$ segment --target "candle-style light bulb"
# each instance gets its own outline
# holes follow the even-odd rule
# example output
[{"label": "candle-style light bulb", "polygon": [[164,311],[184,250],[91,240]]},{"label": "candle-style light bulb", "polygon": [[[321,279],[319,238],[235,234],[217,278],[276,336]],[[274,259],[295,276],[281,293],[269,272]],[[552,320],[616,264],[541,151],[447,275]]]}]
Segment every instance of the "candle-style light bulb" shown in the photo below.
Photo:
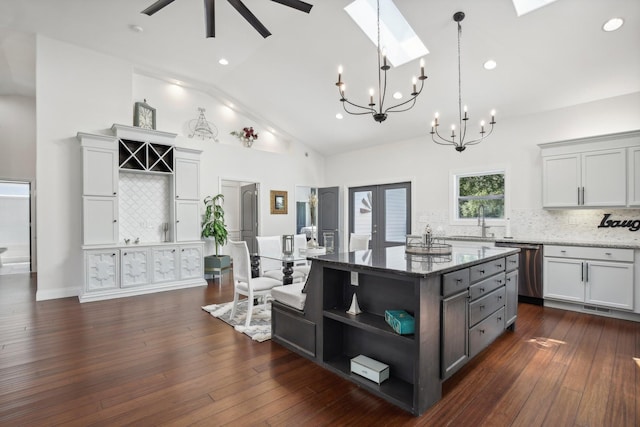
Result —
[{"label": "candle-style light bulb", "polygon": [[434,116],[434,122],[436,127],[438,126],[438,122],[439,114],[437,111]]},{"label": "candle-style light bulb", "polygon": [[483,119],[480,123],[481,127],[481,133],[485,133],[484,132],[485,121]]},{"label": "candle-style light bulb", "polygon": [[495,123],[495,110],[491,110],[491,122],[492,124]]},{"label": "candle-style light bulb", "polygon": [[425,59],[421,58],[420,63],[421,77],[425,77],[424,74],[424,64],[425,66],[424,60]]},{"label": "candle-style light bulb", "polygon": [[431,133],[434,133],[434,129],[435,123],[433,120],[431,123]]},{"label": "candle-style light bulb", "polygon": [[338,68],[338,82],[340,85],[341,81],[341,75],[343,71],[343,67],[340,65]]},{"label": "candle-style light bulb", "polygon": [[369,91],[370,99],[370,105],[373,105],[374,104],[373,100],[374,90],[372,87]]},{"label": "candle-style light bulb", "polygon": [[417,82],[417,80],[415,76],[412,79],[413,89],[413,93],[412,93],[413,95],[417,94],[416,86]]},{"label": "candle-style light bulb", "polygon": [[467,119],[468,117],[467,111],[467,107],[465,104],[463,108],[464,112],[464,119]]},{"label": "candle-style light bulb", "polygon": [[455,125],[451,125],[451,137],[454,138],[455,138]]}]

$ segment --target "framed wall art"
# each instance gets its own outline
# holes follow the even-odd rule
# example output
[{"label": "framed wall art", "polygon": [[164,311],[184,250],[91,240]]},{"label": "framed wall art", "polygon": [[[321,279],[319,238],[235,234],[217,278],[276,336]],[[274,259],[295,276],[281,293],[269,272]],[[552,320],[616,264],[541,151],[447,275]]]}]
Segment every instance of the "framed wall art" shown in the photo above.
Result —
[{"label": "framed wall art", "polygon": [[283,191],[271,190],[270,193],[270,210],[271,214],[288,214],[288,209],[287,192]]}]

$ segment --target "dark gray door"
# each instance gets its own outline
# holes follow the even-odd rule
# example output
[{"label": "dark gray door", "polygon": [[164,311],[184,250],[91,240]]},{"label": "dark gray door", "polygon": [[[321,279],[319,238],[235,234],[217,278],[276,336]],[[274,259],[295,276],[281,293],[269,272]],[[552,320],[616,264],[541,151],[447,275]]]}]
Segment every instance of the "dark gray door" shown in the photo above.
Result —
[{"label": "dark gray door", "polygon": [[257,253],[257,243],[256,238],[258,231],[258,184],[253,183],[248,185],[242,186],[240,192],[241,208],[241,240],[246,242],[250,254]]},{"label": "dark gray door", "polygon": [[375,248],[404,245],[406,236],[411,230],[411,182],[349,188],[349,233],[370,234],[371,238],[370,247]]},{"label": "dark gray door", "polygon": [[334,251],[337,253],[341,252],[340,231],[340,196],[339,187],[318,188],[318,241],[320,245],[324,245],[324,233],[334,233]]}]

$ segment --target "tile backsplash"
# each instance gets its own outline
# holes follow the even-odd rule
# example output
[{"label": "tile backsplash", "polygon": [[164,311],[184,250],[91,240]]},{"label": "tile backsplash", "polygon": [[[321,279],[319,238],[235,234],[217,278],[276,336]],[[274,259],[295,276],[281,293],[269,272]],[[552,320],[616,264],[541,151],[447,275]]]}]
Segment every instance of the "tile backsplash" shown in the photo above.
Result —
[{"label": "tile backsplash", "polygon": [[[141,243],[158,242],[164,241],[164,234],[162,230],[162,224],[168,222],[171,226],[170,217],[170,198],[171,194],[170,189],[171,180],[169,175],[133,173],[129,172],[121,172],[119,182],[119,241],[124,243],[124,239],[130,239],[132,244],[138,237]],[[171,229],[166,236],[171,239]]]},{"label": "tile backsplash", "polygon": [[[564,240],[597,242],[640,243],[640,230],[631,232],[630,228],[640,227],[640,209],[608,209],[538,210],[512,209],[510,219],[511,235],[515,238],[534,238],[542,240]],[[435,233],[447,235],[462,235],[479,236],[481,231],[477,225],[462,226],[449,224],[449,214],[447,210],[420,212],[419,217],[426,220]],[[606,214],[611,214],[608,220],[619,221],[627,221],[630,226],[636,220],[636,227],[598,227]],[[492,233],[498,238],[504,237],[505,226],[495,226],[488,229],[488,233]],[[413,232],[419,232],[424,226],[425,222],[417,222],[418,229]]]}]

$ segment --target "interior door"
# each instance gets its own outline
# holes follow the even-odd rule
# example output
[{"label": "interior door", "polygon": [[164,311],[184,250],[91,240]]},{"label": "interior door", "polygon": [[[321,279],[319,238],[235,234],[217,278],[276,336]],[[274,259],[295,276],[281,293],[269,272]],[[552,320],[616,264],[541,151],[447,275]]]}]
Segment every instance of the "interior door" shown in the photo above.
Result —
[{"label": "interior door", "polygon": [[241,240],[246,242],[250,254],[258,253],[256,237],[258,233],[258,183],[252,183],[241,187],[240,191],[241,195],[240,199],[241,201]]},{"label": "interior door", "polygon": [[405,239],[411,228],[411,182],[349,188],[349,233],[367,234],[371,236],[370,248],[381,248],[405,244]]},{"label": "interior door", "polygon": [[341,252],[340,231],[340,196],[339,187],[318,188],[318,242],[322,247],[324,244],[324,233],[333,233],[334,237],[334,251],[337,253]]}]

